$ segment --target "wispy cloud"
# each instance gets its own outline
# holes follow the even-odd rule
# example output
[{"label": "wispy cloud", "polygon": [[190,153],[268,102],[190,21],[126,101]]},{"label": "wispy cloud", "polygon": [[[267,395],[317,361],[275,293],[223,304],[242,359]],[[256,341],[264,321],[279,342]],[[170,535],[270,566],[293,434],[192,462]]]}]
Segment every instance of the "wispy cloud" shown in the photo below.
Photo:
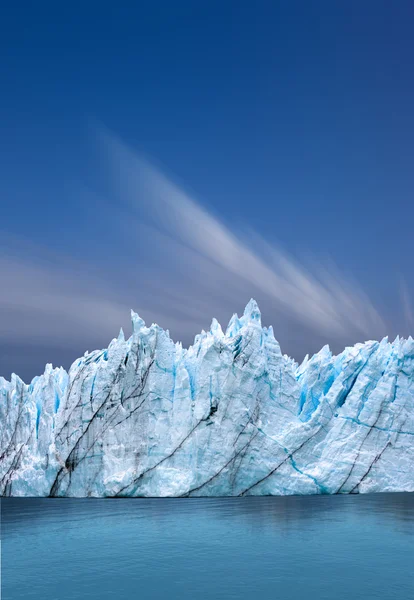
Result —
[{"label": "wispy cloud", "polygon": [[[233,224],[225,223],[164,174],[108,132],[101,131],[98,142],[105,153],[110,176],[104,187],[106,197],[97,204],[96,190],[89,194],[100,215],[102,233],[107,241],[104,255],[86,252],[82,260],[56,255],[33,246],[22,249],[21,243],[3,244],[0,257],[0,339],[35,347],[40,345],[54,347],[65,345],[84,350],[106,345],[122,326],[128,328],[130,307],[139,312],[147,322],[157,322],[186,344],[216,316],[223,322],[236,310],[240,311],[252,296],[257,299],[267,322],[272,323],[285,351],[301,354],[318,349],[314,341],[353,343],[362,339],[376,338],[386,333],[384,323],[373,304],[357,283],[328,262],[306,260],[301,262],[281,250],[274,241],[265,241],[255,232],[237,231]],[[402,295],[407,320],[414,321],[405,288]]]},{"label": "wispy cloud", "polygon": [[79,268],[61,255],[61,265],[52,264],[41,259],[35,254],[30,257],[2,256],[0,260],[0,279],[2,283],[0,294],[0,334],[3,339],[35,341],[39,344],[59,343],[58,345],[71,344],[81,338],[86,342],[89,336],[95,341],[98,333],[103,329],[108,333],[109,326],[114,330],[125,318],[127,307],[117,300],[99,280],[88,274],[88,268]]},{"label": "wispy cloud", "polygon": [[274,311],[286,316],[314,331],[336,337],[353,335],[372,336],[384,331],[384,323],[371,301],[355,282],[347,278],[331,265],[329,269],[316,266],[313,271],[288,255],[275,245],[264,241],[254,234],[247,240],[220,221],[162,173],[126,147],[123,143],[111,135],[105,134],[104,138],[116,178],[117,191],[140,216],[140,225],[144,217],[165,238],[159,237],[157,252],[167,258],[173,241],[180,250],[175,256],[193,272],[202,273],[207,284],[213,289],[218,281],[229,291],[233,290],[234,305],[238,305],[241,289],[246,299],[257,291],[271,302]]}]

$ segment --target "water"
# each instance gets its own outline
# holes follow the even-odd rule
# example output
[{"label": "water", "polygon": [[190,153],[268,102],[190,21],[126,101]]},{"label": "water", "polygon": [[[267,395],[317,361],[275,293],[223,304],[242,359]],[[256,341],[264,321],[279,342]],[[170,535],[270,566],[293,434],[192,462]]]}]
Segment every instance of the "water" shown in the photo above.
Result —
[{"label": "water", "polygon": [[364,496],[340,496],[219,499],[121,499],[117,500],[31,499],[2,499],[2,599],[9,600],[20,598],[41,600],[172,599],[266,599],[297,600],[305,598],[337,600],[362,599],[404,600],[414,597],[414,578],[412,564],[414,553],[414,493]]}]

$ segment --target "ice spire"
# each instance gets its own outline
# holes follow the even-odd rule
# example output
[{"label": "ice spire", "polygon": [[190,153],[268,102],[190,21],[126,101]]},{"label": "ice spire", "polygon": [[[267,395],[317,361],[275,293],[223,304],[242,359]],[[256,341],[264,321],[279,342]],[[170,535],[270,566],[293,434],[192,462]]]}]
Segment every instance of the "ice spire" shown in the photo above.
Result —
[{"label": "ice spire", "polygon": [[256,301],[254,299],[250,299],[248,303],[245,308],[243,316],[240,320],[245,324],[250,323],[254,323],[261,327],[261,313]]}]

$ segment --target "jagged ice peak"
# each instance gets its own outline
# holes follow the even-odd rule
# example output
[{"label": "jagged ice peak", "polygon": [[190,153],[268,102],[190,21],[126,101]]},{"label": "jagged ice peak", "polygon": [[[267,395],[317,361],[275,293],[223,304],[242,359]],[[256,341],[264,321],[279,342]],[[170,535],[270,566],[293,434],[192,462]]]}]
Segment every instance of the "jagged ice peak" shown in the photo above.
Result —
[{"label": "jagged ice peak", "polygon": [[202,331],[187,350],[170,339],[168,332],[154,324],[149,327],[132,311],[132,335],[126,340],[122,330],[106,349],[89,352],[73,363],[69,371],[47,365],[44,373],[27,385],[14,374],[9,382],[0,377],[0,495],[9,496],[163,496],[321,494],[414,490],[414,345],[413,338],[362,342],[334,356],[327,345],[312,357],[306,356],[301,365],[282,353],[271,328],[262,327],[260,311],[254,299],[249,301],[242,316],[232,315],[225,334],[215,318],[208,332]]}]

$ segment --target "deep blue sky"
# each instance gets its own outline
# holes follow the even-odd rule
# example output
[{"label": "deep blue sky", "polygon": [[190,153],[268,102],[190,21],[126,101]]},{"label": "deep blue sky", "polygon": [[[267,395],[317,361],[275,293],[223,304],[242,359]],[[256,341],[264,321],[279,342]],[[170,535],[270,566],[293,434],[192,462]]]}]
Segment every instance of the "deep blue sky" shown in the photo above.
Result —
[{"label": "deep blue sky", "polygon": [[[40,314],[30,304],[32,295],[61,286],[46,269],[62,259],[79,261],[83,279],[96,268],[111,288],[108,266],[134,264],[120,282],[113,283],[127,306],[137,309],[151,304],[141,298],[148,283],[141,273],[156,255],[156,247],[142,246],[133,262],[124,234],[118,227],[124,213],[121,201],[109,193],[106,178],[108,167],[100,157],[97,129],[105,126],[126,145],[160,166],[230,229],[250,229],[298,259],[328,257],[334,261],[341,273],[356,279],[385,321],[384,333],[408,335],[413,328],[410,299],[413,292],[414,84],[414,5],[407,1],[268,2],[210,1],[206,2],[20,3],[3,8],[0,63],[1,249],[8,280],[0,292],[0,374],[9,376],[11,369],[30,379],[46,360],[67,366],[78,354],[117,335],[113,321],[102,316],[102,328],[66,342],[57,316]],[[270,299],[262,312],[266,324],[273,323],[283,349],[299,357],[322,342],[341,343],[340,336],[304,334],[300,325],[283,329],[284,317]],[[256,292],[245,282],[238,305],[211,305],[224,321]],[[168,327],[168,301],[161,284],[157,298],[162,326]],[[195,304],[199,300],[177,284],[176,300]],[[181,334],[171,325],[173,336],[188,342],[199,326],[196,318],[192,331]],[[164,278],[159,265],[144,277]],[[41,345],[34,323],[44,319]],[[16,256],[22,273],[12,276]],[[84,310],[68,303],[68,314]],[[39,285],[38,267],[48,281]],[[206,314],[205,328],[214,314]],[[22,306],[15,299],[26,296]],[[360,341],[356,332],[350,342]]]}]

